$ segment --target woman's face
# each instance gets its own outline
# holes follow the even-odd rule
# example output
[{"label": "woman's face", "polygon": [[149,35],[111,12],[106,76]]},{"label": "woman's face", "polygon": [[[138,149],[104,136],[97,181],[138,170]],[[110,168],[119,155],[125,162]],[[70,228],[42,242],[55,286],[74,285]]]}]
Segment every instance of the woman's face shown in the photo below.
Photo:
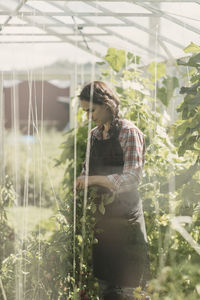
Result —
[{"label": "woman's face", "polygon": [[[108,108],[105,104],[101,105],[93,103],[92,108],[92,119],[97,126],[103,125],[104,124],[111,120],[111,114]],[[81,106],[84,111],[87,112],[87,116],[89,120],[89,118],[90,102],[89,102],[85,100],[81,100],[80,103]]]}]

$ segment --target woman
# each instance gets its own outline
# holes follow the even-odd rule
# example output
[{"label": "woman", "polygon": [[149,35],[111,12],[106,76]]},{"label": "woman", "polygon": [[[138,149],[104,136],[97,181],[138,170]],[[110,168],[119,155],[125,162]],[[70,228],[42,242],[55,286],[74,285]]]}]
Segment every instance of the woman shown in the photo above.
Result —
[{"label": "woman", "polygon": [[[129,299],[128,292],[134,287],[140,286],[144,287],[148,278],[148,273],[149,269],[148,264],[147,241],[145,225],[141,200],[137,191],[137,187],[141,177],[144,160],[145,147],[143,134],[132,122],[119,118],[119,107],[120,101],[116,94],[109,88],[107,84],[101,81],[95,81],[86,85],[82,90],[79,96],[80,100],[80,104],[83,109],[89,115],[90,109],[90,101],[92,101],[92,119],[97,126],[91,130],[91,143],[89,163],[88,186],[98,185],[101,192],[114,193],[115,197],[113,202],[106,206],[106,211],[104,215],[98,214],[97,227],[104,230],[95,234],[98,240],[98,244],[94,246],[93,253],[93,262],[94,274],[99,280],[103,290],[104,295],[104,299],[112,300],[123,299]],[[86,169],[84,164],[81,174],[77,179],[77,189],[83,189],[85,185],[85,181]]]}]

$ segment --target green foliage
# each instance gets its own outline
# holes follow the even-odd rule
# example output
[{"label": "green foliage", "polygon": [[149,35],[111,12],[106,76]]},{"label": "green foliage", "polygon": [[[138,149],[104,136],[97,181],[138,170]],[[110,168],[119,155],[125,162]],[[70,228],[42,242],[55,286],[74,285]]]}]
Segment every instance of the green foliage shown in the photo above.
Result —
[{"label": "green foliage", "polygon": [[[68,299],[74,299],[77,292],[83,296],[85,294],[91,299],[98,299],[99,290],[99,286],[96,278],[94,277],[92,267],[92,249],[94,244],[98,242],[94,235],[94,227],[96,222],[95,215],[97,208],[95,201],[97,197],[97,192],[95,188],[89,188],[86,209],[84,212],[84,192],[80,191],[76,197],[76,220],[74,220],[74,204],[73,193],[66,194],[66,201],[62,203],[60,211],[67,223],[63,222],[62,226],[64,226],[66,235],[68,242],[66,245],[66,259],[68,278],[67,288],[68,294],[67,293]],[[74,221],[76,225],[76,231],[74,234]]]},{"label": "green foliage", "polygon": [[16,254],[12,254],[8,258],[4,260],[2,268],[2,280],[7,296],[8,300],[14,299],[17,292],[14,287],[16,282],[19,289],[18,294],[23,294],[25,299],[31,299],[36,300],[40,298],[44,300],[55,299],[66,299],[66,297],[60,298],[61,295],[65,294],[65,290],[63,290],[62,279],[66,281],[67,279],[66,267],[63,262],[65,250],[66,236],[61,232],[57,232],[55,235],[54,233],[49,241],[39,239],[36,234],[33,233],[27,240],[25,240],[21,248],[19,248]]},{"label": "green foliage", "polygon": [[149,66],[147,70],[151,75],[154,82],[156,77],[157,80],[166,75],[166,67],[165,63],[159,62],[161,63],[152,62]]},{"label": "green foliage", "polygon": [[167,75],[166,65],[163,63],[158,63],[152,62],[147,69],[147,71],[151,74],[151,78],[154,82],[156,78],[157,92],[157,96],[158,98],[162,103],[164,105],[167,107],[169,105],[170,101],[173,97],[175,89],[180,86],[179,85],[178,78],[173,76],[174,77]]},{"label": "green foliage", "polygon": [[193,53],[193,54],[189,59],[185,61],[181,59],[178,59],[177,61],[178,65],[188,66],[190,67],[194,67],[198,69],[200,66],[200,46],[197,45],[193,43],[191,43],[183,50],[187,53]]},{"label": "green foliage", "polygon": [[157,96],[165,106],[168,106],[171,98],[173,97],[174,90],[178,87],[179,87],[179,83],[177,78],[175,77],[166,76],[162,81],[162,85],[164,86],[158,88],[157,92]]},{"label": "green foliage", "polygon": [[76,173],[78,174],[80,173],[82,168],[82,164],[85,158],[86,147],[87,137],[87,133],[88,131],[87,126],[81,126],[76,129],[73,129],[66,133],[65,134],[66,138],[65,142],[61,144],[61,146],[62,152],[59,160],[57,160],[57,166],[60,165],[65,164],[66,168],[66,171],[64,175],[63,182],[65,188],[73,186],[74,177],[71,175],[74,174],[74,149],[75,151],[74,144],[74,138],[76,134],[77,145],[76,143],[76,147],[77,151],[76,162],[76,167],[77,165]]},{"label": "green foliage", "polygon": [[[66,194],[66,201],[63,201],[57,213],[56,218],[59,228],[54,230],[48,240],[38,236],[37,228],[28,239],[24,241],[22,248],[18,250],[16,255],[12,254],[8,258],[4,260],[2,268],[2,279],[4,287],[7,292],[8,299],[13,299],[16,292],[12,287],[17,279],[23,293],[24,292],[27,298],[35,300],[40,297],[44,300],[51,299],[57,299],[61,300],[68,299],[80,299],[80,295],[84,290],[84,295],[88,295],[89,299],[96,299],[99,292],[99,284],[93,276],[91,265],[92,253],[92,245],[97,242],[93,234],[93,229],[95,222],[94,213],[96,209],[94,202],[94,197],[96,197],[96,192],[91,188],[88,199],[85,219],[80,217],[83,210],[83,192],[77,195],[77,205],[76,226],[75,243],[74,245],[73,194]],[[83,222],[85,226],[85,231],[84,236],[82,230]],[[73,267],[73,262],[75,262],[75,270]],[[19,278],[17,274],[20,274]]]},{"label": "green foliage", "polygon": [[[96,299],[100,293],[98,282],[96,278],[94,277],[92,267],[92,249],[94,244],[98,242],[94,235],[95,224],[98,213],[103,214],[105,213],[105,206],[109,204],[113,201],[113,197],[108,194],[99,194],[98,187],[90,188],[88,190],[87,203],[85,213],[84,210],[84,194],[82,190],[76,194],[76,220],[74,220],[74,200],[73,195],[74,173],[74,136],[76,133],[77,145],[76,170],[77,176],[80,174],[85,157],[87,138],[87,123],[82,124],[81,120],[82,118],[79,111],[79,118],[78,127],[76,130],[72,130],[66,134],[66,140],[62,145],[63,151],[57,164],[64,164],[67,166],[63,182],[63,190],[62,201],[60,206],[59,213],[63,216],[66,221],[67,230],[65,231],[68,242],[66,248],[67,257],[66,255],[67,272],[69,274],[67,287],[68,295],[67,293],[68,299],[76,299],[76,293],[83,295],[81,296],[87,295],[91,299]],[[74,237],[74,224],[76,224],[76,232]]]},{"label": "green foliage", "polygon": [[182,264],[176,264],[172,267],[168,266],[164,267],[161,272],[159,277],[151,282],[148,289],[152,299],[159,300],[161,299],[166,300],[183,300],[181,299],[195,300],[199,299],[200,294],[199,291],[199,274],[200,276],[199,268],[193,264],[183,262]]},{"label": "green foliage", "polygon": [[8,224],[7,213],[6,208],[12,205],[15,199],[15,196],[14,191],[12,185],[9,180],[7,176],[6,178],[4,187],[0,186],[0,271],[3,259],[13,252],[14,248],[14,242],[15,236],[13,228],[11,228]]},{"label": "green foliage", "polygon": [[[186,52],[191,52],[196,53],[190,57],[187,62],[184,62],[184,66],[189,66],[195,67],[196,71],[192,74],[191,79],[192,85],[189,87],[182,87],[180,91],[181,94],[185,94],[184,100],[177,109],[178,112],[181,113],[181,120],[179,120],[174,124],[175,132],[175,139],[179,148],[178,152],[180,156],[185,154],[189,150],[198,155],[200,154],[200,64],[200,53],[197,53],[198,46],[192,43],[186,48]],[[178,65],[183,64],[178,59]]]},{"label": "green foliage", "polygon": [[200,51],[200,46],[196,45],[195,43],[191,42],[190,45],[187,46],[184,50],[185,53],[199,53]]},{"label": "green foliage", "polygon": [[125,52],[124,50],[118,50],[114,48],[109,48],[105,57],[105,59],[111,66],[116,72],[120,71],[120,70],[125,64],[126,57]]},{"label": "green foliage", "polygon": [[135,64],[140,64],[140,57],[139,56],[135,56],[133,53],[129,52],[128,51],[127,56],[128,64],[134,63]]}]

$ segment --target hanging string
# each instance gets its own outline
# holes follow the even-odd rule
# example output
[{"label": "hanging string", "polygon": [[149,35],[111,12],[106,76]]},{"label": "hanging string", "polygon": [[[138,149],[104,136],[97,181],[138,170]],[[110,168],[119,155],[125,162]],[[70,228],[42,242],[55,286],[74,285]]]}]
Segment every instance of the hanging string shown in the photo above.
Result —
[{"label": "hanging string", "polygon": [[[42,82],[41,101],[41,105],[40,109],[41,113],[40,120],[41,118],[40,125],[40,163],[38,159],[38,162],[41,164],[38,167],[40,171],[40,177],[39,175],[40,180],[39,191],[39,217],[41,217],[42,196],[42,192],[43,176],[43,119],[44,101],[44,66],[42,65]],[[39,222],[38,230],[39,236],[38,247],[39,257],[39,261],[41,258],[41,229],[40,224]],[[40,280],[40,263],[38,263],[38,272],[37,274],[38,284]],[[35,125],[36,135],[38,132],[36,129],[38,128],[38,124]],[[35,103],[35,110],[37,113],[37,107]],[[36,89],[35,91],[35,96],[36,94]]]},{"label": "hanging string", "polygon": [[81,86],[83,86],[85,81],[84,78],[84,65],[82,62],[81,67]]},{"label": "hanging string", "polygon": [[[136,84],[138,83],[137,72],[137,56],[135,52],[134,55],[134,69],[135,75],[134,80]],[[136,126],[139,127],[140,116],[139,111],[138,109],[137,116],[137,122]]]},{"label": "hanging string", "polygon": [[[13,69],[13,79],[12,77],[13,83],[12,87],[11,102],[13,98],[12,120],[14,131],[14,154],[13,159],[14,159],[13,163],[14,169],[14,186],[16,193],[17,197],[19,196],[20,192],[19,173],[18,175],[19,165],[19,107],[18,88],[18,83],[14,84],[15,80],[15,73]],[[19,203],[15,202],[16,206],[19,206]]]},{"label": "hanging string", "polygon": [[[28,212],[27,207],[28,209],[29,189],[29,177],[30,173],[31,153],[31,148],[30,141],[28,138],[27,143],[27,157],[26,162],[25,179],[24,192],[24,196],[23,205],[25,213],[24,221],[23,236],[23,241],[24,247],[26,250],[26,240],[28,233]],[[28,122],[27,135],[29,138],[30,134],[31,119],[32,103],[31,104],[32,97],[32,71],[29,71],[28,74],[29,97],[28,114]],[[25,300],[26,289],[25,291],[26,285],[26,251],[24,254],[24,259],[25,263],[24,267],[25,271],[24,278],[24,282],[23,286],[24,288],[23,295],[24,293],[24,298]]]},{"label": "hanging string", "polygon": [[[1,141],[0,152],[0,156],[1,170],[0,185],[3,186],[4,184],[4,179],[3,181],[4,175],[4,125],[5,127],[4,120],[4,102],[3,85],[3,72],[1,73],[0,90],[0,135]],[[3,284],[1,277],[0,275],[0,288],[3,298],[3,300],[7,300],[7,298]]]},{"label": "hanging string", "polygon": [[[12,158],[12,163],[14,170],[13,169],[14,181],[14,188],[16,192],[15,193],[15,200],[12,207],[19,208],[20,204],[20,198],[19,200],[20,194],[20,178],[19,174],[20,166],[19,164],[21,163],[19,155],[19,115],[18,106],[19,104],[18,99],[19,101],[18,94],[18,84],[14,84],[15,80],[15,73],[13,68],[12,77],[11,99],[11,107],[13,107],[12,112],[12,123],[14,130],[14,145],[13,143],[14,150],[14,154]],[[15,249],[15,254],[17,254],[19,245],[18,246],[19,241],[18,238],[19,234],[19,230],[17,225],[14,231],[14,237],[15,241],[14,245]],[[17,276],[15,276],[15,282],[16,294],[18,290],[18,283]],[[21,270],[22,269],[18,270],[18,264],[17,264],[15,269],[16,273],[14,274],[18,275]],[[17,219],[17,216],[18,210],[14,210],[15,214],[15,218]]]},{"label": "hanging string", "polygon": [[5,170],[5,148],[4,150],[5,145],[4,140],[5,140],[4,135],[5,134],[4,130],[5,126],[4,115],[5,108],[4,107],[4,100],[3,85],[3,81],[4,79],[3,75],[3,71],[1,72],[0,91],[0,136],[1,140],[0,147],[0,161],[1,165],[0,178],[0,183],[3,187],[4,186]]},{"label": "hanging string", "polygon": [[[89,165],[90,153],[91,141],[90,134],[92,126],[92,111],[93,101],[92,103],[93,97],[93,85],[91,85],[90,95],[89,110],[89,115],[88,130],[87,137],[88,135],[86,151],[85,168],[86,166],[85,177],[84,196],[83,208],[83,212],[82,221],[83,219],[82,226],[82,242],[81,246],[80,265],[80,279],[79,286],[81,290],[82,288],[82,274],[83,266],[84,250],[85,246],[86,230],[86,211],[87,203],[88,189],[88,185]],[[92,61],[91,80],[92,83],[95,79],[95,70],[94,61]],[[92,53],[94,52],[92,49]]]},{"label": "hanging string", "polygon": [[[189,70],[189,66],[186,66],[187,77],[187,81],[186,86],[187,84],[190,88],[191,85],[190,78]],[[184,46],[186,44],[185,37],[185,35],[183,35],[184,42]],[[185,22],[184,23],[184,33],[186,31]]]},{"label": "hanging string", "polygon": [[[85,167],[86,165],[85,178],[84,195],[83,208],[83,212],[82,221],[83,219],[82,226],[82,242],[81,246],[80,265],[80,278],[79,287],[82,288],[82,274],[83,266],[84,250],[85,246],[86,230],[86,209],[87,205],[88,189],[88,183],[89,169],[90,149],[91,145],[91,141],[90,134],[92,126],[92,111],[93,101],[92,103],[93,95],[93,85],[91,85],[90,97],[89,108],[89,113],[88,130],[87,137],[88,135],[86,151]],[[95,79],[95,65],[93,59],[92,61],[91,80],[92,83]]]},{"label": "hanging string", "polygon": [[154,109],[153,107],[154,113],[154,132],[153,136],[155,137],[156,133],[157,121],[156,115],[157,101],[157,61],[158,45],[158,25],[156,25],[156,33],[155,50],[155,60],[154,77],[154,87],[155,85],[154,94]]},{"label": "hanging string", "polygon": [[[74,190],[73,188],[74,200],[73,219],[73,278],[75,278],[76,270],[76,221],[77,201],[76,185],[77,171],[77,102],[76,93],[74,96],[73,102],[74,106]],[[74,79],[73,77],[74,85],[74,91],[76,91],[77,87],[77,62],[75,58],[74,69]],[[74,281],[74,289],[76,289],[76,281]],[[75,31],[75,32],[76,38],[77,36],[77,31]],[[76,47],[77,45],[77,38],[76,39]]]},{"label": "hanging string", "polygon": [[[39,169],[39,163],[37,159],[37,149],[38,148],[34,147],[34,156],[33,154],[34,160],[34,166],[33,183],[33,202],[34,200],[33,206],[36,206],[36,181],[37,175],[36,175]],[[32,117],[33,123],[35,122],[37,128],[38,126],[38,122],[37,107],[36,90],[36,84],[35,79],[34,77],[33,84],[33,92],[34,90],[33,97],[33,104],[34,110],[32,112]],[[33,133],[33,141],[36,142],[36,131],[34,127],[34,126],[32,127]],[[37,167],[37,163],[38,165],[38,170]]]},{"label": "hanging string", "polygon": [[[156,134],[157,124],[157,68],[158,50],[158,29],[159,31],[158,23],[155,27],[156,38],[155,41],[155,57],[154,62],[155,60],[154,77],[154,105],[153,109],[154,113],[154,120],[153,137],[153,142],[155,143]],[[155,177],[154,180],[154,186],[155,204],[155,209],[157,217],[159,216],[159,204],[156,193],[157,191],[157,181]],[[159,226],[158,231],[159,236],[158,241],[158,249],[159,255],[161,252],[162,245],[161,236],[161,231]],[[154,151],[154,147],[153,146],[152,151]],[[158,272],[159,274],[159,271]]]},{"label": "hanging string", "polygon": [[[24,290],[23,277],[23,250],[22,252],[24,241],[24,209],[23,211],[22,219],[23,221],[22,230],[21,235],[17,241],[15,237],[15,254],[17,254],[20,250],[20,258],[17,262],[15,269],[15,286],[16,300],[22,300],[24,299],[24,295],[23,290]],[[22,186],[24,184],[24,193],[25,196],[25,183],[26,177],[23,178],[23,176],[24,175],[20,173],[22,169],[21,167],[22,161],[20,156],[19,164],[17,166],[17,162],[15,162],[16,166],[16,189],[17,197],[20,197],[19,201],[15,202],[17,207],[22,207],[24,208],[24,198],[22,203],[21,194],[21,190]],[[14,116],[16,119],[15,125],[17,126],[17,118],[18,118],[18,125],[19,123],[19,114],[16,118],[16,115],[17,105],[20,105],[19,101],[14,108]],[[15,152],[15,160],[19,161],[18,160],[18,156],[17,152],[21,150],[15,146],[16,151]],[[15,136],[15,143],[17,143],[17,132],[15,131],[16,135]],[[28,173],[28,166],[27,164],[26,173]],[[23,22],[23,20],[24,16],[22,15],[21,17]],[[25,0],[20,3],[25,3]],[[18,177],[19,179],[19,187],[18,184]],[[18,137],[20,136],[20,132],[19,132]],[[18,94],[17,96],[17,102],[18,100]],[[18,129],[19,130],[20,129],[20,125]],[[22,182],[24,178],[24,183]],[[19,229],[18,234],[20,231]]]}]

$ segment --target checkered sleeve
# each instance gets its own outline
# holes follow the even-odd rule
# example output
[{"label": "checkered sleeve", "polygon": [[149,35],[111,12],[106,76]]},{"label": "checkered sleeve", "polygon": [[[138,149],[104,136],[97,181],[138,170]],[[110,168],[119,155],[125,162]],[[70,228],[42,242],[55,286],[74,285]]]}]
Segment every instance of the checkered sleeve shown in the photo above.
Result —
[{"label": "checkered sleeve", "polygon": [[130,190],[137,187],[140,181],[142,175],[142,171],[144,163],[145,145],[144,135],[141,131],[136,128],[127,128],[129,129],[122,133],[121,142],[122,147],[123,151],[124,160],[123,173],[121,174],[113,174],[107,175],[107,178],[115,185],[116,189],[116,193],[119,193]]}]

